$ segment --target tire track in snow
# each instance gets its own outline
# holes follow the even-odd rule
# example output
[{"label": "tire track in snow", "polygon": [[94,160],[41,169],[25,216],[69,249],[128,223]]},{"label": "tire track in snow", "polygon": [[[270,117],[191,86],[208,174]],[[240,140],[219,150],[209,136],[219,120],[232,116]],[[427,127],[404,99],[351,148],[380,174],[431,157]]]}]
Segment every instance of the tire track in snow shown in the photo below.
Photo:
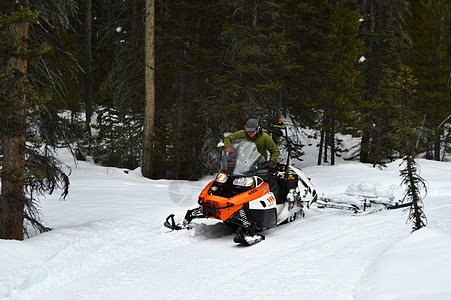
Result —
[{"label": "tire track in snow", "polygon": [[[158,229],[140,224],[113,222],[96,222],[85,227],[61,230],[60,234],[68,237],[64,245],[54,245],[52,257],[47,257],[44,269],[48,274],[43,282],[36,282],[26,290],[26,295],[35,293],[43,298],[67,295],[66,284],[81,288],[88,283],[99,290],[84,291],[86,298],[103,298],[105,294],[118,295],[124,290],[129,290],[131,284],[139,286],[133,289],[133,295],[122,295],[141,297],[149,290],[158,291],[155,298],[196,298],[203,297],[216,298],[209,292],[214,289],[220,296],[227,292],[228,298],[242,299],[264,294],[266,299],[273,298],[273,284],[278,284],[281,288],[280,296],[288,298],[317,298],[327,295],[335,299],[344,299],[352,293],[348,290],[354,287],[364,269],[347,270],[348,278],[342,278],[343,269],[349,268],[349,256],[360,255],[359,260],[371,261],[388,242],[382,237],[393,231],[390,227],[384,228],[384,223],[391,224],[399,215],[390,213],[355,217],[347,213],[332,211],[313,211],[310,218],[308,212],[306,218],[265,231],[266,240],[252,247],[242,247],[233,243],[233,235],[226,231],[223,224],[207,225],[201,223],[192,231],[168,233],[164,228]],[[185,274],[192,274],[195,269],[198,278],[186,278]],[[187,290],[196,290],[195,296],[186,296]],[[155,282],[147,282],[141,278],[156,277]],[[74,289],[73,299],[77,299],[78,295]],[[252,284],[252,278],[257,278],[257,284]],[[79,264],[71,264],[71,257]],[[361,232],[370,232],[365,237]],[[86,254],[86,259],[79,259]],[[399,239],[396,235],[391,239]],[[372,249],[369,253],[361,253]]]},{"label": "tire track in snow", "polygon": [[[397,219],[400,215],[373,217],[372,223],[359,222],[359,218],[354,218],[350,215],[330,215],[326,213],[324,216],[316,216],[309,220],[308,216],[303,222],[286,224],[270,231],[265,241],[259,244],[277,255],[260,257],[260,263],[240,274],[237,279],[239,281],[265,274],[265,280],[258,279],[263,285],[267,284],[276,283],[281,287],[281,295],[288,298],[299,297],[303,299],[312,299],[323,298],[325,294],[332,299],[346,299],[351,293],[364,271],[363,266],[357,269],[351,268],[353,260],[359,261],[358,266],[362,265],[366,266],[384,249],[394,242],[399,239],[399,235],[407,235],[410,231],[396,228],[391,225],[383,226],[390,219]],[[221,288],[224,292],[231,289],[232,285]],[[361,236],[362,230],[371,233],[366,236]],[[349,275],[343,278],[343,272]],[[271,299],[272,295],[263,298]],[[293,286],[298,288],[293,292]],[[354,227],[362,223],[359,228]],[[391,238],[385,238],[391,234]],[[376,238],[374,234],[380,234]],[[236,298],[240,298],[237,293]]]}]

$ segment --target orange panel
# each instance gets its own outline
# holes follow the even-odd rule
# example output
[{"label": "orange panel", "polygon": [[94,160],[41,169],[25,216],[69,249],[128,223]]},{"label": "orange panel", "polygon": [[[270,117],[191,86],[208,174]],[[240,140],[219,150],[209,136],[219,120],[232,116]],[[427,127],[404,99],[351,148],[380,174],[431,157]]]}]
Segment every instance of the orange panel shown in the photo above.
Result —
[{"label": "orange panel", "polygon": [[233,204],[235,205],[228,208],[218,209],[216,210],[217,214],[215,219],[220,219],[224,221],[228,219],[246,203],[261,197],[269,192],[269,185],[266,183],[261,184],[259,187],[249,190],[230,198],[227,198],[208,194],[208,191],[214,181],[213,179],[204,189],[199,196],[199,203],[208,203],[215,207],[224,207]]}]

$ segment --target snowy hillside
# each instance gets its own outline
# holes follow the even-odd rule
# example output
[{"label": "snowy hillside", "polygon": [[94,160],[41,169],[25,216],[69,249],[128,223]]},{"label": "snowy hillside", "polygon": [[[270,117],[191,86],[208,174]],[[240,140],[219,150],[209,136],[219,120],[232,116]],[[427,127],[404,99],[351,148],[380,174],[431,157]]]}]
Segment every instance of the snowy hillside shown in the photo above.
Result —
[{"label": "snowy hillside", "polygon": [[[72,167],[70,194],[65,201],[59,201],[57,195],[42,200],[42,212],[47,225],[55,230],[21,242],[0,240],[0,299],[366,299],[451,299],[451,163],[420,160],[422,175],[428,182],[429,192],[425,200],[425,212],[429,222],[427,227],[412,234],[410,224],[406,224],[407,214],[400,209],[360,215],[347,211],[310,207],[303,219],[265,231],[266,240],[252,247],[244,247],[233,243],[233,232],[225,225],[211,221],[197,221],[194,230],[171,232],[162,225],[166,216],[173,212],[180,221],[188,208],[195,207],[198,193],[211,178],[196,182],[143,179],[138,170],[130,172],[121,169],[100,167],[88,162],[78,162],[77,168],[67,152],[61,151],[61,158]],[[304,172],[309,176],[320,194],[343,193],[348,187],[363,186],[383,194],[388,193],[400,197],[399,161],[382,170],[358,163],[344,163],[333,167],[319,166],[303,167]]]}]

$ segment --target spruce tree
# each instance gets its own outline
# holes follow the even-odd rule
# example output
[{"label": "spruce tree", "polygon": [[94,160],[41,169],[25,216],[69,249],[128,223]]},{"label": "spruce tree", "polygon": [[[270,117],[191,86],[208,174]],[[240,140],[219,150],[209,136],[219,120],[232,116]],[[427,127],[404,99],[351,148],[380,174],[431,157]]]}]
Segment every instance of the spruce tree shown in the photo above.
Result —
[{"label": "spruce tree", "polygon": [[[57,188],[63,188],[63,196],[67,194],[69,184],[68,177],[59,161],[54,158],[54,148],[63,144],[67,146],[70,135],[69,127],[58,116],[51,99],[57,92],[51,82],[62,82],[52,77],[56,72],[47,63],[51,52],[55,53],[40,30],[44,30],[51,28],[57,32],[63,27],[64,16],[67,12],[65,4],[69,6],[70,1],[58,7],[58,12],[50,11],[53,7],[44,1],[4,1],[0,6],[0,29],[1,39],[0,46],[2,67],[0,77],[2,87],[0,95],[1,138],[2,150],[1,169],[2,189],[0,199],[0,238],[23,239],[23,234],[28,232],[25,224],[29,224],[41,231],[49,230],[40,223],[37,207],[37,196],[46,193],[51,193]],[[40,27],[34,26],[37,19]],[[51,27],[57,23],[60,27]],[[47,18],[50,14],[54,18]],[[38,8],[43,10],[38,12]]]},{"label": "spruce tree", "polygon": [[404,202],[409,201],[411,202],[408,219],[412,224],[412,231],[415,231],[427,225],[427,220],[424,212],[422,198],[422,192],[426,191],[426,187],[424,179],[419,175],[419,168],[417,163],[416,163],[412,154],[408,154],[404,159],[405,168],[400,171],[402,178],[402,184],[404,184],[406,189],[403,200]]},{"label": "spruce tree", "polygon": [[224,112],[217,108],[212,85],[214,74],[219,71],[219,54],[217,37],[219,24],[224,18],[221,7],[217,1],[210,2],[198,1],[189,2],[183,1],[173,1],[165,7],[156,6],[156,96],[158,100],[156,108],[154,146],[156,144],[154,156],[156,166],[168,166],[168,168],[156,168],[154,177],[164,177],[195,180],[200,177],[204,168],[203,161],[208,160],[209,152],[215,152],[218,141],[217,136],[219,122],[215,122],[215,116]]},{"label": "spruce tree", "polygon": [[23,240],[23,225],[25,201],[24,187],[25,167],[25,139],[26,123],[27,79],[26,74],[28,67],[28,37],[29,23],[36,19],[38,13],[11,3],[4,3],[0,10],[0,26],[2,42],[1,47],[2,56],[7,54],[2,60],[1,81],[2,85],[1,104],[1,121],[3,127],[1,132],[2,146],[1,175],[0,216],[0,238]]},{"label": "spruce tree", "polygon": [[[140,165],[142,153],[142,134],[144,103],[144,25],[141,21],[144,17],[144,1],[125,1],[105,0],[105,2],[94,2],[92,7],[93,21],[92,25],[94,34],[92,44],[94,45],[92,55],[93,59],[92,66],[93,81],[92,85],[97,118],[93,137],[86,136],[78,142],[78,146],[80,153],[80,159],[90,154],[96,162],[103,165],[129,168],[134,169]],[[83,73],[78,74],[83,77]]]},{"label": "spruce tree", "polygon": [[362,104],[360,108],[361,121],[358,127],[360,131],[361,141],[359,156],[360,161],[365,163],[382,164],[394,158],[396,150],[390,140],[396,130],[391,121],[393,115],[396,111],[396,102],[386,97],[384,90],[391,84],[406,58],[412,40],[406,31],[406,19],[408,15],[408,1],[402,0],[380,0],[372,1],[362,0],[358,2],[362,14],[361,27],[359,35],[364,43],[365,49],[364,55],[365,59],[359,66],[365,79],[365,84],[362,89]]},{"label": "spruce tree", "polygon": [[451,55],[449,50],[451,46],[451,4],[446,0],[424,0],[420,1],[412,1],[412,16],[409,29],[414,44],[409,60],[409,65],[411,66],[418,81],[418,90],[419,100],[417,104],[417,108],[426,118],[425,126],[430,130],[427,131],[428,145],[428,157],[436,160],[440,160],[441,146],[441,139],[444,133],[443,126],[439,126],[448,115],[451,110],[451,96],[448,85],[451,68]]},{"label": "spruce tree", "polygon": [[390,106],[394,107],[389,119],[391,123],[390,126],[396,129],[386,138],[386,142],[390,144],[390,148],[395,149],[403,158],[403,163],[404,167],[400,172],[402,183],[405,187],[403,202],[411,202],[408,220],[413,223],[412,230],[414,231],[426,226],[426,218],[424,213],[422,200],[426,192],[426,187],[425,180],[419,175],[419,167],[415,160],[416,157],[421,150],[419,147],[419,139],[421,138],[422,130],[417,112],[414,108],[417,100],[417,96],[416,87],[418,83],[409,67],[404,65],[400,68],[399,73],[391,75],[389,79],[383,80],[387,84],[382,90],[384,91],[383,96],[393,102]]},{"label": "spruce tree", "polygon": [[331,164],[335,164],[335,157],[337,149],[336,140],[336,134],[339,132],[346,133],[347,129],[353,126],[356,109],[360,101],[359,85],[360,81],[360,72],[355,68],[362,53],[362,43],[357,36],[359,25],[360,13],[351,6],[354,1],[332,1],[329,6],[328,27],[324,40],[325,46],[325,58],[321,66],[323,74],[322,75],[324,84],[319,97],[318,108],[322,113],[320,121],[321,138],[320,151],[318,157],[318,163],[322,155],[327,162],[327,149],[330,149]]},{"label": "spruce tree", "polygon": [[415,106],[417,81],[414,77],[410,68],[404,65],[399,74],[398,79],[394,85],[394,98],[400,102],[400,107],[401,117],[398,126],[398,133],[399,139],[404,141],[404,151],[400,150],[404,155],[404,159],[405,168],[401,170],[402,184],[405,185],[404,202],[411,201],[408,220],[412,222],[412,232],[426,226],[427,220],[423,208],[423,204],[422,200],[427,191],[425,180],[420,175],[419,167],[415,160],[416,155],[421,151],[418,147],[422,132],[418,122],[419,118],[416,117],[417,113],[413,108]]},{"label": "spruce tree", "polygon": [[283,80],[289,77],[292,72],[297,72],[299,67],[295,60],[294,52],[295,44],[287,39],[283,15],[287,8],[275,1],[235,1],[225,6],[230,15],[223,24],[220,39],[222,50],[221,56],[223,57],[222,72],[218,72],[215,78],[218,91],[226,103],[236,103],[237,112],[232,112],[235,120],[244,120],[251,116],[257,117],[276,116],[280,115],[283,104],[283,96],[287,95],[287,83]]}]

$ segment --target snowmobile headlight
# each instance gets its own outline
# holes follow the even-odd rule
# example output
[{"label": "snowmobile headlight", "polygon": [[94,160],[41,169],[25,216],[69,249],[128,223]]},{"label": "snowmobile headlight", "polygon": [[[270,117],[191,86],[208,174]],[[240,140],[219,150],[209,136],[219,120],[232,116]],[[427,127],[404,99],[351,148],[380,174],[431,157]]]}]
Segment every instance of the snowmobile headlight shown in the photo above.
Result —
[{"label": "snowmobile headlight", "polygon": [[254,183],[254,178],[252,177],[238,177],[233,181],[233,185],[235,185],[245,187],[249,187],[253,185]]},{"label": "snowmobile headlight", "polygon": [[226,173],[222,173],[222,172],[218,174],[216,178],[216,181],[220,183],[224,183],[226,182],[228,177]]}]

